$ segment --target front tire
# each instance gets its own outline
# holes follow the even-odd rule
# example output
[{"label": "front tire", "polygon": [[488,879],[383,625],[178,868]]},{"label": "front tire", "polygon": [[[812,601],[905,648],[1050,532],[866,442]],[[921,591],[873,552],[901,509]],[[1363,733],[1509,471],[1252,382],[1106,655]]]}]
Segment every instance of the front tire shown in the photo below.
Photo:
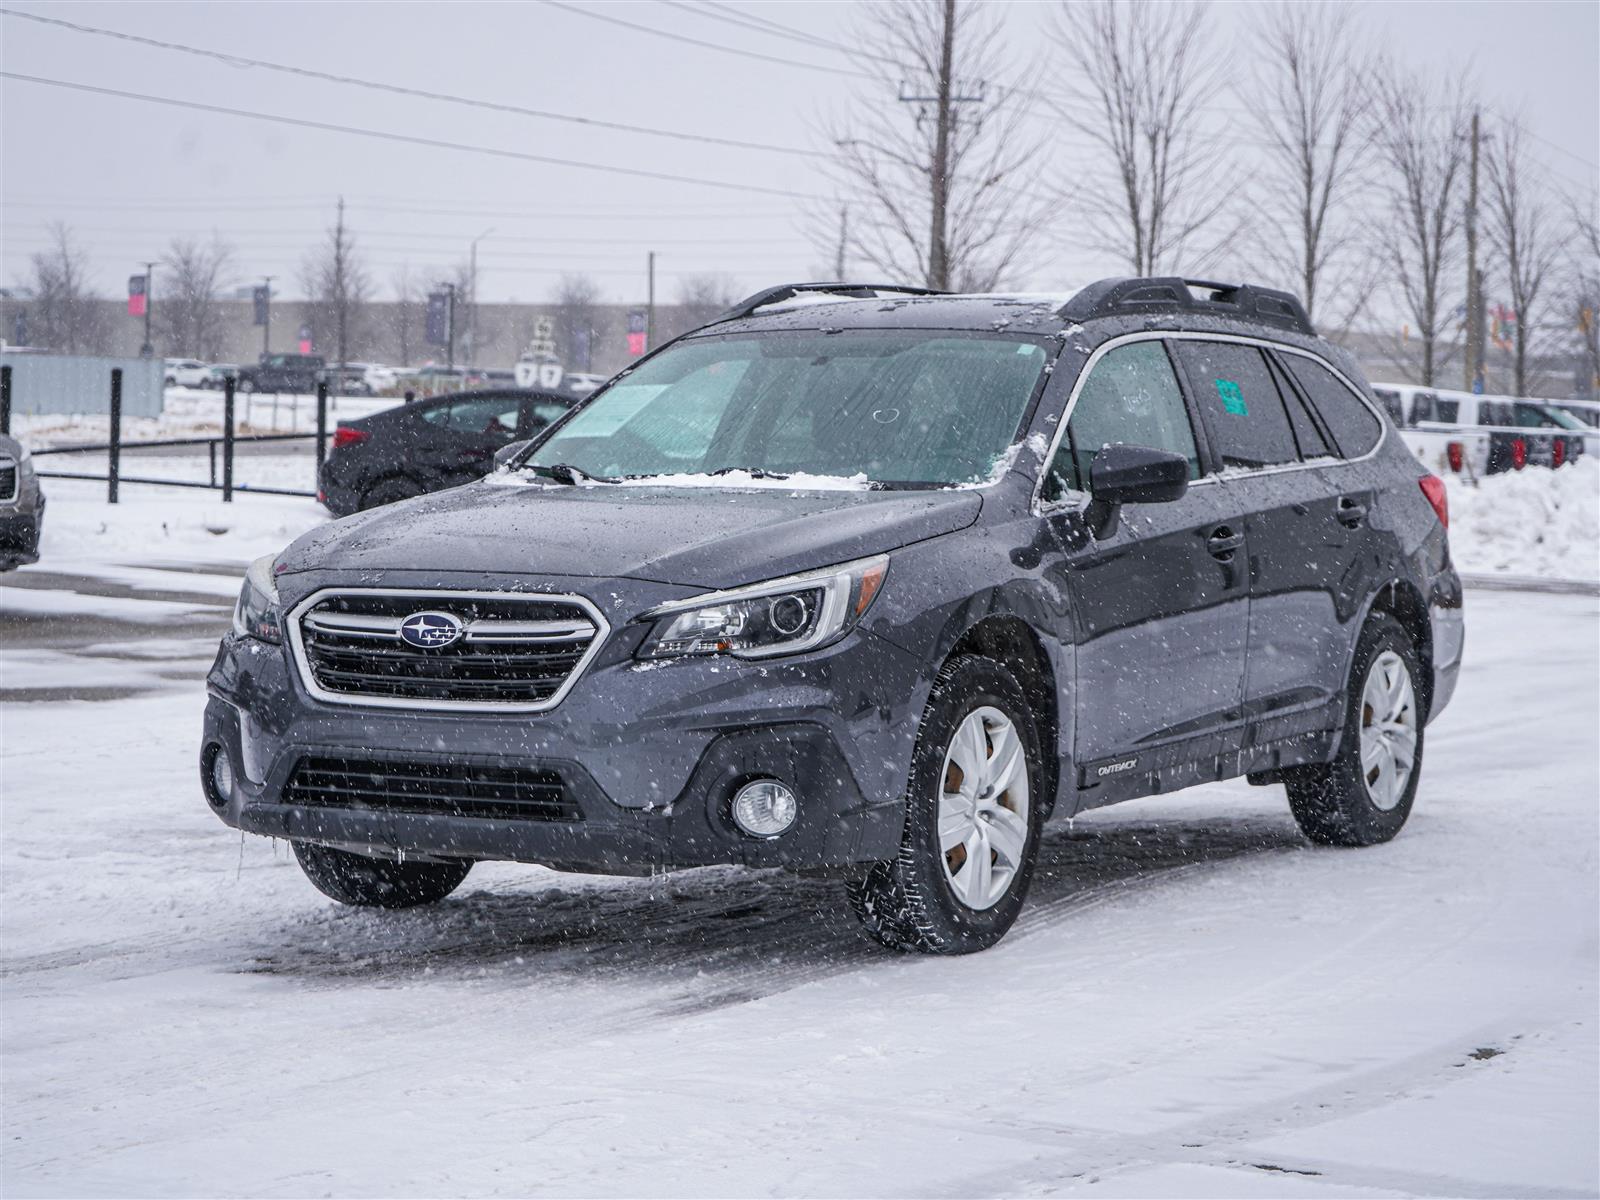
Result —
[{"label": "front tire", "polygon": [[1412,640],[1398,622],[1386,614],[1375,614],[1364,629],[1352,664],[1345,727],[1335,759],[1329,763],[1292,768],[1284,774],[1291,810],[1304,835],[1318,844],[1349,847],[1373,845],[1393,839],[1404,825],[1413,805],[1423,762],[1424,716],[1417,685],[1422,670]]},{"label": "front tire", "polygon": [[869,935],[890,948],[942,954],[972,953],[995,945],[1017,919],[1032,876],[1047,801],[1038,735],[1021,685],[1004,666],[986,657],[960,656],[945,665],[935,683],[920,726],[908,784],[906,821],[900,853],[894,860],[873,864],[865,877],[848,885],[850,904]]},{"label": "front tire", "polygon": [[323,894],[340,903],[354,906],[398,909],[433,903],[446,897],[458,887],[473,866],[472,860],[428,861],[400,861],[378,858],[305,841],[294,841],[292,846],[300,866],[311,883]]}]

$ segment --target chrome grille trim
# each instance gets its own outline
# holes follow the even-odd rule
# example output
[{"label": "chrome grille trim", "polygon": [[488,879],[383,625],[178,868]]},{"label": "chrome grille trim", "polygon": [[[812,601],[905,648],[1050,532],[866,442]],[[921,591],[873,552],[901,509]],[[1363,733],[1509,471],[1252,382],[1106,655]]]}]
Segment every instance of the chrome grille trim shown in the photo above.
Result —
[{"label": "chrome grille trim", "polygon": [[[438,590],[399,588],[330,587],[312,592],[286,613],[287,636],[300,680],[312,696],[327,703],[418,711],[518,713],[547,711],[557,706],[582,676],[607,639],[611,628],[595,604],[577,594],[524,591]],[[376,653],[393,656],[398,650],[380,647],[391,641],[400,643],[399,627],[405,617],[347,613],[311,613],[317,605],[333,597],[377,597],[405,599],[417,610],[435,610],[453,600],[565,605],[580,609],[588,619],[512,621],[479,618],[467,621],[463,643],[511,650],[519,644],[553,653],[587,642],[586,648],[555,691],[543,700],[499,700],[402,697],[331,690],[320,685],[309,657],[302,624],[312,632],[368,641]],[[486,691],[488,680],[461,680],[463,690]]]}]

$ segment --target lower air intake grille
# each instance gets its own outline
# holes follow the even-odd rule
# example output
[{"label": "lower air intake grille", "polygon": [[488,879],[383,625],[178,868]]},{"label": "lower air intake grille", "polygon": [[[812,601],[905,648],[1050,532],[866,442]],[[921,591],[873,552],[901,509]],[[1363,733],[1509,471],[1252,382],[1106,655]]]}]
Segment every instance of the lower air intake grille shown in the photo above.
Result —
[{"label": "lower air intake grille", "polygon": [[519,767],[492,767],[446,762],[308,755],[297,763],[284,790],[283,803],[294,805],[413,814],[572,823],[584,819],[581,810],[570,800],[562,777],[554,771]]},{"label": "lower air intake grille", "polygon": [[0,502],[13,500],[17,497],[19,481],[19,471],[16,463],[7,460],[0,462]]}]

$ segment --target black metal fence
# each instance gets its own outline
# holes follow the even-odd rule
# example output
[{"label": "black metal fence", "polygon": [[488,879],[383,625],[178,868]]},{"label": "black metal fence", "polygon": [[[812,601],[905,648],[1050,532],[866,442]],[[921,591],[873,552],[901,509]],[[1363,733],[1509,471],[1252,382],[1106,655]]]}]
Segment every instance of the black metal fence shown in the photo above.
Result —
[{"label": "black metal fence", "polygon": [[[114,367],[110,373],[109,439],[107,443],[35,449],[32,456],[102,453],[108,455],[105,473],[47,470],[38,470],[39,477],[99,481],[107,483],[107,501],[116,504],[121,483],[222,491],[223,502],[231,502],[235,492],[317,498],[317,487],[307,490],[235,484],[235,452],[238,445],[315,441],[315,483],[326,457],[328,433],[328,384],[319,380],[316,393],[316,432],[237,436],[235,418],[235,380],[229,375],[224,386],[222,431],[221,435],[149,440],[123,441],[121,434],[122,400],[122,370]],[[195,446],[208,446],[209,481],[162,478],[125,474],[122,470],[122,451]],[[11,367],[0,367],[0,433],[9,434],[12,405]]]}]

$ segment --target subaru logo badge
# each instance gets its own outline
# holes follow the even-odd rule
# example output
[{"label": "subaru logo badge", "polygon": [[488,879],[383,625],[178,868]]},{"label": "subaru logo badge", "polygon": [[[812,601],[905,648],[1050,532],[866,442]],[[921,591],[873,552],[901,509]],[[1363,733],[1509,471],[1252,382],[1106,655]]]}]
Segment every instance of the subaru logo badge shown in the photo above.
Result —
[{"label": "subaru logo badge", "polygon": [[421,611],[406,617],[399,627],[400,638],[409,645],[424,649],[436,649],[452,645],[463,636],[464,628],[462,621],[451,613],[436,611]]}]

